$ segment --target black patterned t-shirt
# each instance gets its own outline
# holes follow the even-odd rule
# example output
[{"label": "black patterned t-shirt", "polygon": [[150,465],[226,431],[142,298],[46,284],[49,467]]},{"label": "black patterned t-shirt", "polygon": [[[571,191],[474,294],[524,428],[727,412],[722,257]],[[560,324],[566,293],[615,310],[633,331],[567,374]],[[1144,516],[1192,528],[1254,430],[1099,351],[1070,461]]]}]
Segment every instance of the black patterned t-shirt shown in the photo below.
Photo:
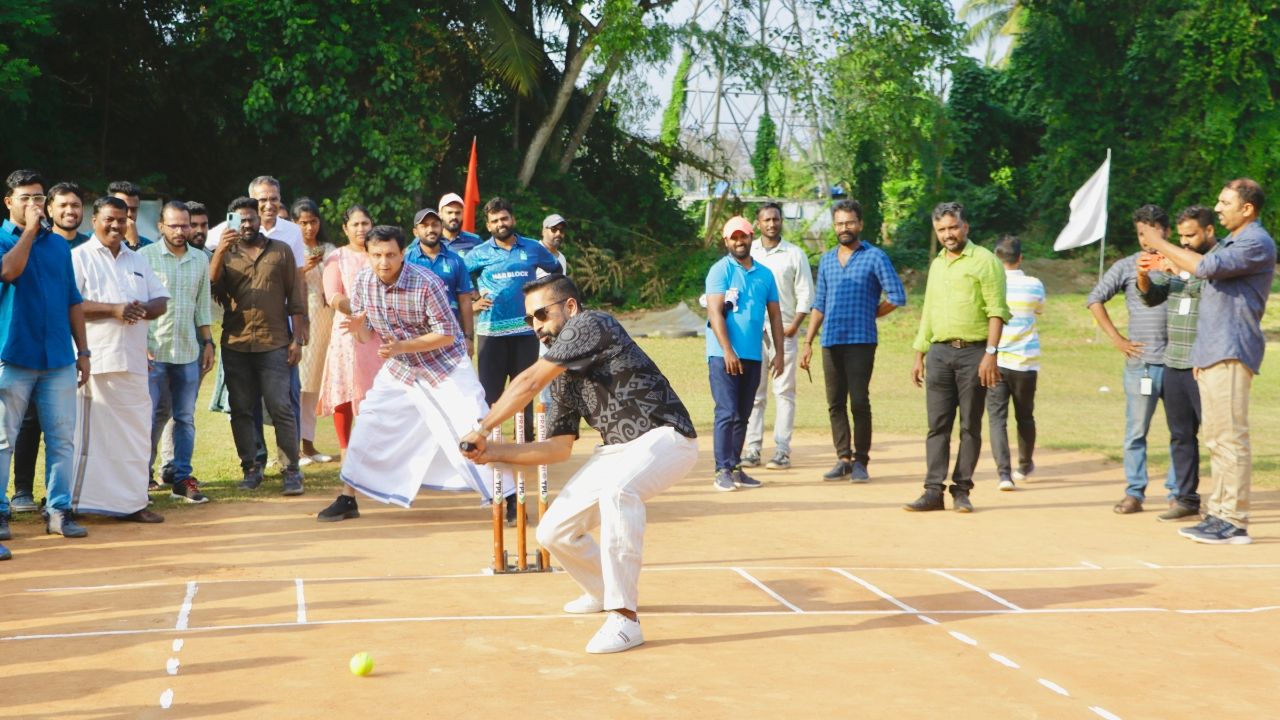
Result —
[{"label": "black patterned t-shirt", "polygon": [[547,436],[568,435],[579,436],[580,418],[599,431],[606,446],[632,441],[655,428],[671,427],[685,437],[696,438],[696,433],[687,410],[657,366],[634,341],[615,318],[601,311],[582,311],[567,320],[556,340],[547,351],[545,359],[567,369],[550,386],[552,401],[548,409]]}]

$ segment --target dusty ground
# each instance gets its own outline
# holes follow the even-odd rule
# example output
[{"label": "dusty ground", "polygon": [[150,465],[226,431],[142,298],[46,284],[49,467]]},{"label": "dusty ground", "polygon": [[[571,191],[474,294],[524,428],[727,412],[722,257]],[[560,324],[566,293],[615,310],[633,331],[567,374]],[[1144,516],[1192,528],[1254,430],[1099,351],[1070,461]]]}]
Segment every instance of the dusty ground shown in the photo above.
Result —
[{"label": "dusty ground", "polygon": [[[877,437],[870,486],[820,482],[831,461],[825,436],[800,436],[791,472],[758,472],[769,483],[760,490],[722,494],[711,490],[709,437],[696,473],[651,504],[641,608],[647,645],[617,656],[590,656],[581,649],[603,618],[564,616],[558,607],[578,592],[564,574],[491,577],[478,572],[489,563],[490,517],[467,496],[425,495],[408,511],[362,503],[363,519],[321,526],[312,517],[331,498],[319,496],[185,508],[160,527],[91,520],[84,541],[32,535],[36,528],[21,524],[0,590],[0,716],[19,718],[249,717],[260,718],[498,717],[518,712],[529,718],[811,718],[1160,718],[1280,716],[1280,541],[1280,492],[1257,492],[1252,547],[1201,546],[1179,537],[1152,512],[1120,518],[1109,510],[1121,493],[1120,468],[1093,457],[1061,452],[1041,453],[1036,481],[1012,493],[997,493],[984,457],[973,515],[904,513],[898,506],[917,495],[923,467],[921,438]],[[361,649],[375,656],[376,672],[365,679],[348,674],[347,659]]]}]

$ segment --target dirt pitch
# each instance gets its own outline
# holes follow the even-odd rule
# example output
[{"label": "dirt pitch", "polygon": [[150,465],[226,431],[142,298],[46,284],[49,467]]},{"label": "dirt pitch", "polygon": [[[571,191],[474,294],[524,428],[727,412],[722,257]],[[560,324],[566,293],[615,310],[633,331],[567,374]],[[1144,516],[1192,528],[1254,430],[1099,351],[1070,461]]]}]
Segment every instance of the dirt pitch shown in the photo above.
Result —
[{"label": "dirt pitch", "polygon": [[[302,498],[184,508],[159,527],[91,520],[84,542],[33,535],[34,526],[20,525],[0,591],[0,716],[11,718],[499,718],[518,714],[527,718],[1163,718],[1280,716],[1280,541],[1280,491],[1255,493],[1254,546],[1201,546],[1179,537],[1151,511],[1121,518],[1109,510],[1122,491],[1120,467],[1091,456],[1044,451],[1035,481],[1010,494],[995,491],[988,459],[980,465],[975,514],[904,514],[899,505],[917,495],[923,470],[921,438],[878,437],[868,486],[820,482],[831,461],[826,436],[800,435],[789,472],[758,471],[766,487],[722,495],[711,488],[709,437],[694,475],[652,503],[641,594],[646,646],[617,656],[590,656],[582,648],[603,618],[566,616],[558,608],[578,592],[565,574],[489,577],[490,516],[469,497],[427,494],[409,511],[362,503],[362,519],[320,526],[313,515],[331,499],[314,492]],[[349,674],[346,660],[362,649],[373,654],[377,668],[367,679]],[[564,467],[553,474],[553,488],[569,476]]]}]

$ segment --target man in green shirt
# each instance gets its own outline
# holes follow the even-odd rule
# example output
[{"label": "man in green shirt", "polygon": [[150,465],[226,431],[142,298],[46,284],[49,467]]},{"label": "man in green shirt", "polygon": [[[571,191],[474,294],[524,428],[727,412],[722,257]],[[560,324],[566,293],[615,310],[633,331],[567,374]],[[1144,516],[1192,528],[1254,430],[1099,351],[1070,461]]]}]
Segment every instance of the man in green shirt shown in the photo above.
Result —
[{"label": "man in green shirt", "polygon": [[951,201],[937,205],[932,214],[933,228],[943,248],[936,256],[929,271],[920,326],[912,348],[916,350],[911,376],[916,387],[925,386],[929,429],[926,441],[927,465],[924,494],[903,508],[909,511],[944,510],[943,494],[950,458],[950,440],[957,410],[960,417],[960,445],[952,477],[953,510],[968,513],[974,509],[968,497],[973,486],[972,476],[981,448],[981,429],[987,389],[999,381],[996,354],[1004,323],[1010,318],[1003,266],[992,252],[968,242],[968,227],[961,204]]}]

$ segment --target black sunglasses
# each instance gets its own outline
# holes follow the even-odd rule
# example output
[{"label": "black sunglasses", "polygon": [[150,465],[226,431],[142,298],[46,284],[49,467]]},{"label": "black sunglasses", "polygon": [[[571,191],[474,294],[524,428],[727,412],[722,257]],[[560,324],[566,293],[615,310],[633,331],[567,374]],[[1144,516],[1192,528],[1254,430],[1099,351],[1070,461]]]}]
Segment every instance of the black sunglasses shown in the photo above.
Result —
[{"label": "black sunglasses", "polygon": [[553,307],[565,303],[569,298],[566,298],[549,304],[535,310],[530,314],[524,315],[524,321],[527,325],[532,326],[534,320],[541,322],[546,322],[548,315],[548,310]]}]

